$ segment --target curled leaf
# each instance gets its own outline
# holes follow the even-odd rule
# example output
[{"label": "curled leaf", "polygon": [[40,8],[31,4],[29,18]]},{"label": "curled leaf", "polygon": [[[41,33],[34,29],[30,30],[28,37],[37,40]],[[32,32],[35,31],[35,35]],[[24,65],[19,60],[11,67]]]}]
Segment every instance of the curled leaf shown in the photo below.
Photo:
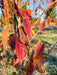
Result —
[{"label": "curled leaf", "polygon": [[18,38],[16,34],[10,34],[9,37],[9,43],[12,50],[16,49],[15,48],[15,44]]}]

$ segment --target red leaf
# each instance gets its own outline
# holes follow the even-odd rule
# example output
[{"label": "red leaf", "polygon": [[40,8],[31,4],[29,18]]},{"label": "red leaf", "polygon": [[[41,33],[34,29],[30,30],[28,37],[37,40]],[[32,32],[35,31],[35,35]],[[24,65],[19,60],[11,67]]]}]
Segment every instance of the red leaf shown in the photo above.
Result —
[{"label": "red leaf", "polygon": [[32,39],[32,33],[30,29],[29,20],[29,18],[27,17],[25,17],[21,20],[23,20],[23,24],[25,29],[26,34],[30,37],[31,41]]},{"label": "red leaf", "polygon": [[23,43],[26,39],[26,34],[23,28],[22,27],[18,28],[20,29],[21,37],[22,35]]},{"label": "red leaf", "polygon": [[13,59],[13,66],[15,66],[19,61],[19,60],[16,55],[15,55]]},{"label": "red leaf", "polygon": [[44,62],[45,60],[43,56],[39,56],[39,60],[37,65],[35,67],[38,72],[43,73],[42,66],[43,68]]},{"label": "red leaf", "polygon": [[9,37],[9,43],[12,49],[15,49],[15,44],[18,38],[16,34],[10,34]]},{"label": "red leaf", "polygon": [[40,42],[41,43],[38,43],[35,50],[34,59],[40,55],[41,55],[41,54],[43,51],[45,47],[45,45],[44,44]]},{"label": "red leaf", "polygon": [[26,66],[26,72],[27,74],[25,75],[32,75],[32,73],[34,70],[34,66],[32,62],[28,62]]},{"label": "red leaf", "polygon": [[29,20],[30,16],[27,10],[20,10],[22,18],[24,29],[26,33],[30,38],[32,41],[32,32],[31,32]]},{"label": "red leaf", "polygon": [[43,30],[45,27],[45,21],[42,22],[42,24],[41,22],[39,26],[38,24],[39,30]]},{"label": "red leaf", "polygon": [[15,71],[14,73],[13,71],[13,75],[16,75]]},{"label": "red leaf", "polygon": [[15,47],[16,51],[16,54],[18,58],[21,65],[22,65],[22,63],[24,59],[25,52],[26,48],[24,44],[18,40],[16,43]]},{"label": "red leaf", "polygon": [[18,16],[22,17],[22,19],[24,27],[26,33],[30,38],[32,41],[32,33],[30,27],[29,21],[30,15],[27,10],[23,9],[19,9],[16,4],[15,1],[15,0],[14,1],[14,7]]}]

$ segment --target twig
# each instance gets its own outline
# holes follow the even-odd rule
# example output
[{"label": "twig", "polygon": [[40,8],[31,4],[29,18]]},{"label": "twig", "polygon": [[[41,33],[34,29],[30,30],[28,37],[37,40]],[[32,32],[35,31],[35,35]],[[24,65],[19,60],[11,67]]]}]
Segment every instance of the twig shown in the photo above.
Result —
[{"label": "twig", "polygon": [[[50,5],[55,3],[56,1],[57,3],[57,0],[43,7],[44,8],[49,6]],[[36,14],[39,10],[40,12],[40,9],[38,10],[34,13],[32,15]]]},{"label": "twig", "polygon": [[57,44],[57,41],[51,48],[48,52],[49,53],[47,54],[48,56],[50,52],[54,49]]},{"label": "twig", "polygon": [[[32,38],[33,40],[34,38],[40,31],[41,30],[37,31],[36,33]],[[29,42],[30,43],[32,40],[29,41]]]}]

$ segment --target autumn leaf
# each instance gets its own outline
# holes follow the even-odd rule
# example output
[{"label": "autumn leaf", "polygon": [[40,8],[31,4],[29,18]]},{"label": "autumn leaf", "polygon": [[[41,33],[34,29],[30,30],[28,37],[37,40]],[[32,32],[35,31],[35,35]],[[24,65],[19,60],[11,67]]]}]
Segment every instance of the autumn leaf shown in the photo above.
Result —
[{"label": "autumn leaf", "polygon": [[44,8],[40,6],[39,5],[39,9],[44,10]]},{"label": "autumn leaf", "polygon": [[35,23],[31,22],[30,25],[35,27]]},{"label": "autumn leaf", "polygon": [[44,21],[38,25],[39,29],[39,30],[43,30],[45,27],[45,21]]},{"label": "autumn leaf", "polygon": [[16,75],[16,73],[14,71],[12,75]]},{"label": "autumn leaf", "polygon": [[15,44],[18,38],[16,34],[10,34],[9,37],[9,44],[12,50],[16,49],[15,48]]},{"label": "autumn leaf", "polygon": [[33,30],[32,29],[32,34],[35,35],[35,31]]},{"label": "autumn leaf", "polygon": [[33,48],[35,49],[36,48],[36,44],[32,46],[34,47]]},{"label": "autumn leaf", "polygon": [[52,19],[48,16],[48,17],[47,19],[50,24],[52,21]]},{"label": "autumn leaf", "polygon": [[23,27],[19,27],[22,38],[23,42],[26,40],[27,34],[25,32]]},{"label": "autumn leaf", "polygon": [[11,27],[7,26],[2,33],[2,38],[3,48],[4,52],[7,44],[8,36],[8,32],[10,28]]},{"label": "autumn leaf", "polygon": [[37,63],[35,67],[38,72],[43,73],[44,73],[42,69],[43,66],[45,61],[44,57],[42,57],[41,55],[39,56],[38,65]]},{"label": "autumn leaf", "polygon": [[29,51],[29,53],[32,53],[32,48],[30,48]]},{"label": "autumn leaf", "polygon": [[22,18],[24,27],[26,33],[30,38],[32,41],[32,33],[30,28],[29,19],[28,17],[24,17]]},{"label": "autumn leaf", "polygon": [[[21,17],[23,22],[24,29],[26,33],[30,38],[32,41],[32,33],[30,27],[29,18],[31,17],[27,10],[23,9],[19,9],[14,1],[14,5],[17,15]],[[29,35],[29,33],[30,33],[30,34]]]},{"label": "autumn leaf", "polygon": [[27,9],[28,12],[31,16],[32,10],[31,9]]},{"label": "autumn leaf", "polygon": [[21,43],[19,38],[15,45],[16,54],[18,58],[21,65],[22,65],[22,61],[23,63],[25,53],[26,47],[22,42]]},{"label": "autumn leaf", "polygon": [[28,5],[30,5],[30,1],[28,0]]},{"label": "autumn leaf", "polygon": [[45,45],[41,42],[39,43],[38,43],[34,51],[35,51],[34,58],[34,59],[38,57],[40,54],[41,56],[41,54],[43,51],[45,47]]},{"label": "autumn leaf", "polygon": [[39,57],[37,57],[34,61],[34,65],[35,67],[38,62],[39,60]]},{"label": "autumn leaf", "polygon": [[32,62],[28,62],[26,65],[26,75],[32,75],[32,73],[34,70],[34,66]]},{"label": "autumn leaf", "polygon": [[57,19],[54,19],[55,24],[57,25]]},{"label": "autumn leaf", "polygon": [[5,12],[4,10],[5,19],[8,25],[9,25],[9,17],[8,6],[7,0],[3,0],[4,8]]},{"label": "autumn leaf", "polygon": [[38,4],[40,0],[38,0],[37,3]]},{"label": "autumn leaf", "polygon": [[33,0],[33,4],[35,4],[35,0]]}]

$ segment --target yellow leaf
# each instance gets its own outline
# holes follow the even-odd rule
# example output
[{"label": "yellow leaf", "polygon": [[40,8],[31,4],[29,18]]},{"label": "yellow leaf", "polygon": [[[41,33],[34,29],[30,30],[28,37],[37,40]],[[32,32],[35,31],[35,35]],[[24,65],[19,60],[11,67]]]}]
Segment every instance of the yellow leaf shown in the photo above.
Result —
[{"label": "yellow leaf", "polygon": [[0,73],[2,70],[3,69],[0,69]]},{"label": "yellow leaf", "polygon": [[39,57],[37,57],[34,61],[34,66],[38,63],[39,59]]},{"label": "yellow leaf", "polygon": [[47,23],[45,24],[48,26],[51,24]]},{"label": "yellow leaf", "polygon": [[32,29],[32,34],[35,35],[35,31],[33,30]]},{"label": "yellow leaf", "polygon": [[11,27],[7,26],[2,33],[2,38],[3,48],[4,52],[7,44],[8,36],[8,32],[10,28]]},{"label": "yellow leaf", "polygon": [[36,45],[33,45],[34,50],[36,47]]},{"label": "yellow leaf", "polygon": [[31,16],[32,10],[31,9],[27,9],[28,12]]},{"label": "yellow leaf", "polygon": [[45,58],[49,57],[47,55],[43,55],[44,59]]},{"label": "yellow leaf", "polygon": [[37,4],[38,4],[40,0],[38,0]]},{"label": "yellow leaf", "polygon": [[40,40],[36,43],[41,43],[41,40]]},{"label": "yellow leaf", "polygon": [[30,48],[29,51],[29,53],[32,53],[32,48]]}]

